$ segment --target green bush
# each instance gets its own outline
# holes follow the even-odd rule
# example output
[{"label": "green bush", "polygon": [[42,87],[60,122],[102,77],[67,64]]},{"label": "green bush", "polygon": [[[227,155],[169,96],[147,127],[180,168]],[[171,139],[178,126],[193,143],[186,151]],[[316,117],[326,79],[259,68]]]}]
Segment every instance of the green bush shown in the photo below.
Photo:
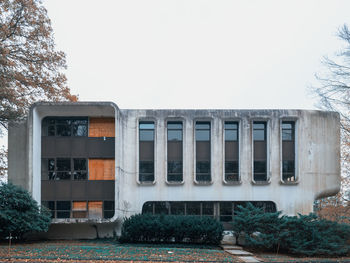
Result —
[{"label": "green bush", "polygon": [[121,236],[119,240],[122,242],[128,242],[132,243],[143,242],[166,243],[173,242],[180,243],[184,242],[191,243],[219,244],[222,239],[223,227],[221,223],[214,219],[209,217],[188,216],[172,215],[162,215],[138,214],[125,219],[122,228]]},{"label": "green bush", "polygon": [[36,201],[32,198],[28,192],[19,187],[10,183],[8,184],[0,184],[0,239],[4,239],[9,236],[21,239],[25,233],[47,231],[51,220],[50,212],[45,208],[41,209],[38,205]]},{"label": "green bush", "polygon": [[343,255],[350,252],[350,248],[348,242],[350,238],[350,226],[318,218],[315,214],[294,216],[281,216],[281,212],[269,213],[263,213],[262,209],[255,207],[249,203],[246,207],[239,206],[239,208],[234,219],[233,226],[235,233],[243,235],[246,246],[251,247],[268,250],[273,250],[277,252],[281,250],[291,253],[310,256],[317,255]]}]

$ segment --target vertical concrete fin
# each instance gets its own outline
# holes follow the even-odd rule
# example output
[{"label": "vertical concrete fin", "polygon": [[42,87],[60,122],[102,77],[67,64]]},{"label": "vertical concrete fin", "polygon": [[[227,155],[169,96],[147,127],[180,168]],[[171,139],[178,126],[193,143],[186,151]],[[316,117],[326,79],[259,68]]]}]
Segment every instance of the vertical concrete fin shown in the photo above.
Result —
[{"label": "vertical concrete fin", "polygon": [[9,123],[8,138],[8,168],[9,166],[8,175],[8,181],[16,185],[20,186],[30,192],[29,185],[29,180],[27,168],[28,161],[27,128],[27,120],[22,122],[13,122]]}]

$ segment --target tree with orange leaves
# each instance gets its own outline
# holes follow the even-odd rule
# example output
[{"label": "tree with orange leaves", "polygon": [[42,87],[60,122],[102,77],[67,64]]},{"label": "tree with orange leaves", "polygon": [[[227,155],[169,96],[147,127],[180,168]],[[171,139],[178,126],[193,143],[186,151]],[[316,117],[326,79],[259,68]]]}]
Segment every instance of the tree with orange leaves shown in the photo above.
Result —
[{"label": "tree with orange leaves", "polygon": [[66,84],[66,76],[61,71],[66,68],[65,54],[61,51],[56,51],[51,24],[50,20],[47,15],[47,11],[40,0],[1,0],[0,3],[0,136],[5,134],[9,121],[23,119],[31,104],[37,101],[76,101],[77,97],[71,94],[69,89]]},{"label": "tree with orange leaves", "polygon": [[36,101],[76,101],[77,97],[72,95],[66,84],[66,76],[60,71],[66,68],[65,54],[61,51],[56,51],[50,19],[48,18],[46,10],[40,0],[0,0],[0,124],[3,128],[7,128],[7,124],[9,120],[15,120],[24,117],[26,112],[31,104]]}]

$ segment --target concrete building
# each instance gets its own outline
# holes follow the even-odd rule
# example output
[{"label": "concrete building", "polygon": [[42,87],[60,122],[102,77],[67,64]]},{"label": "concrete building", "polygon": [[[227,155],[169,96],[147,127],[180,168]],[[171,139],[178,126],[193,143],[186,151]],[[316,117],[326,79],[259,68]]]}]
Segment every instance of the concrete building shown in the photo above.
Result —
[{"label": "concrete building", "polygon": [[37,202],[51,209],[53,221],[47,236],[53,238],[82,238],[109,237],[119,232],[123,218],[136,213],[159,213],[213,216],[226,224],[233,220],[235,210],[239,204],[249,201],[267,211],[282,210],[286,215],[305,214],[313,211],[314,200],[336,194],[340,187],[340,127],[339,114],[332,112],[297,110],[124,110],[109,102],[47,103],[42,102],[33,105],[26,120],[21,123],[11,123],[9,127],[9,181],[28,190]]}]

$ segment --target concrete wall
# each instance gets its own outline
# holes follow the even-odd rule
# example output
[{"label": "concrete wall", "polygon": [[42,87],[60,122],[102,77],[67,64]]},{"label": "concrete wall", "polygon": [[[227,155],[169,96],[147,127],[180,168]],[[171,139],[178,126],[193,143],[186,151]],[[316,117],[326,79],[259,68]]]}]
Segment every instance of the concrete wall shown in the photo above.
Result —
[{"label": "concrete wall", "polygon": [[19,123],[10,123],[8,131],[8,168],[9,166],[8,175],[9,182],[10,182],[23,188],[29,191],[32,190],[29,188],[28,165],[28,161],[27,132],[27,123],[28,122],[24,121]]},{"label": "concrete wall", "polygon": [[[40,103],[33,105],[26,123],[10,125],[9,136],[9,180],[28,189],[39,203],[41,202],[41,120],[47,116],[68,116],[115,117],[116,121],[115,160],[116,168],[115,204],[116,214],[111,220],[100,220],[93,223],[89,220],[79,220],[79,224],[75,219],[55,220],[46,237],[53,238],[96,238],[95,223],[101,230],[100,237],[112,236],[114,232],[119,233],[122,219],[126,216],[141,212],[143,204],[149,201],[273,201],[284,214],[293,215],[299,213],[306,214],[313,211],[313,203],[316,198],[337,194],[340,187],[340,130],[339,114],[332,112],[293,110],[119,110],[115,103],[91,102],[82,102],[78,103]],[[169,184],[166,180],[166,146],[166,121],[179,120],[183,121],[183,136],[184,148],[183,153],[184,181],[180,184]],[[155,183],[141,184],[138,180],[138,124],[139,120],[153,120],[155,124]],[[206,120],[211,122],[211,171],[212,181],[208,185],[195,182],[195,150],[194,125],[196,120]],[[240,128],[240,183],[235,185],[224,183],[224,134],[223,125],[226,120],[238,121]],[[256,184],[252,179],[252,121],[264,120],[268,122],[268,182],[264,184]],[[297,182],[287,184],[281,181],[281,135],[280,124],[282,120],[296,120],[296,166]]]},{"label": "concrete wall", "polygon": [[[282,210],[284,214],[293,215],[300,213],[306,214],[313,211],[313,203],[316,198],[335,194],[339,191],[340,183],[340,146],[339,117],[337,113],[314,111],[286,110],[121,110],[121,136],[117,138],[122,146],[122,155],[119,161],[120,167],[120,188],[117,208],[121,217],[141,212],[142,206],[146,201],[262,201],[272,201],[276,203],[278,210]],[[166,182],[166,121],[175,119],[184,121],[184,184],[173,185]],[[154,120],[156,125],[155,146],[155,182],[151,184],[142,184],[138,182],[138,124],[139,120]],[[238,120],[240,124],[240,171],[241,183],[237,185],[229,185],[224,183],[223,126],[225,120]],[[196,120],[211,120],[211,146],[212,180],[210,184],[203,185],[195,183],[195,151],[194,124]],[[257,184],[252,181],[252,122],[257,120],[268,120],[268,166],[269,182],[265,184]],[[296,158],[297,182],[286,184],[281,181],[281,149],[280,124],[281,120],[296,120]]]}]

